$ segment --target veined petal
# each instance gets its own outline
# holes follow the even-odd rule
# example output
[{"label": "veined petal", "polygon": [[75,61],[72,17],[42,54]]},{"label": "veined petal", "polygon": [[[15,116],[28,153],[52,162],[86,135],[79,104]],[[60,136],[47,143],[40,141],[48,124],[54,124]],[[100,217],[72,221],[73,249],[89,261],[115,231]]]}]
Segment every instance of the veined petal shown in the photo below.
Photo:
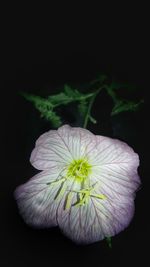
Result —
[{"label": "veined petal", "polygon": [[77,127],[73,128],[67,125],[65,125],[56,130],[51,130],[48,132],[40,136],[36,143],[36,145],[31,154],[30,161],[32,165],[36,168],[40,170],[45,170],[55,166],[63,166],[72,162],[72,160],[82,158],[85,154],[85,150],[88,144],[92,143],[92,138],[94,135],[87,130],[80,128]]},{"label": "veined petal", "polygon": [[129,224],[133,216],[134,212],[134,205],[133,198],[128,198],[122,197],[121,199],[117,198],[112,201],[113,200],[108,198],[110,197],[106,197],[105,201],[100,201],[99,199],[95,198],[94,197],[93,204],[94,206],[95,204],[95,208],[99,217],[103,231],[104,236],[107,237],[113,236],[124,230]]},{"label": "veined petal", "polygon": [[[133,197],[116,196],[116,198],[112,199],[108,196],[104,199],[100,199],[91,196],[89,199],[87,204],[79,206],[72,205],[69,210],[63,210],[63,202],[61,202],[57,212],[58,219],[58,224],[60,228],[70,239],[79,244],[88,244],[99,241],[107,237],[113,236],[126,228],[130,222],[133,216],[134,212],[134,206]],[[103,193],[96,190],[92,193]]]},{"label": "veined petal", "polygon": [[[115,227],[115,232],[117,233],[122,230],[128,225],[132,218],[134,211],[134,205],[135,191],[133,187],[128,185],[128,186],[127,190],[123,189],[123,185],[121,188],[120,184],[118,185],[114,183],[113,184],[108,182],[108,184],[106,183],[100,182],[96,179],[94,180],[98,182],[97,183],[93,191],[93,193],[97,194],[101,194],[105,195],[105,202],[101,202],[101,211],[106,214],[107,213],[108,214],[111,219],[112,217]],[[97,206],[99,201],[99,200],[95,198],[95,202],[97,202]],[[116,228],[116,225],[120,226],[120,228]],[[126,185],[124,185],[124,188],[126,188]]]},{"label": "veined petal", "polygon": [[47,171],[43,171],[36,175],[32,178],[26,183],[22,185],[17,188],[14,194],[19,208],[19,210],[26,223],[32,226],[41,228],[46,227],[56,226],[57,225],[56,214],[57,208],[59,204],[60,200],[55,199],[60,189],[61,183],[52,183],[54,180],[59,179],[58,177],[61,172],[61,171],[56,170],[56,168],[52,168],[52,169]]},{"label": "veined petal", "polygon": [[138,188],[140,184],[140,180],[138,175],[132,172],[128,174],[124,175],[121,171],[119,173],[119,166],[116,166],[116,170],[115,171],[115,167],[113,171],[108,168],[107,170],[99,167],[100,168],[95,168],[92,175],[91,176],[90,180],[99,184],[99,188],[106,190],[109,193],[113,196],[114,192],[118,194],[128,196],[134,194],[135,192]]},{"label": "veined petal", "polygon": [[96,136],[87,130],[77,127],[72,128],[66,124],[57,130],[52,130],[40,136],[32,153],[30,159],[33,166],[44,171],[36,175],[25,184],[18,187],[15,192],[15,196],[21,213],[26,223],[36,227],[49,227],[59,225],[63,232],[71,239],[77,243],[83,243],[88,244],[113,236],[121,231],[129,225],[134,213],[134,203],[135,193],[140,184],[140,179],[137,172],[139,161],[138,155],[133,150],[133,149],[123,142],[111,138],[100,136]]},{"label": "veined petal", "polygon": [[137,154],[133,150],[133,149],[123,142],[113,139],[101,136],[97,136],[97,148],[93,150],[93,154],[88,156],[93,163],[93,171],[89,180],[99,182],[101,188],[107,188],[107,191],[113,194],[114,191],[120,194],[127,195],[134,193],[138,188],[140,184],[140,179],[137,173],[137,168],[139,165],[139,158]]},{"label": "veined petal", "polygon": [[31,154],[30,161],[33,166],[37,169],[42,170],[46,170],[52,168],[50,167],[63,166],[65,165],[73,160],[73,158],[71,154],[55,130],[50,130],[50,131],[46,133],[39,137],[40,138],[36,141],[36,145]]},{"label": "veined petal", "polygon": [[123,168],[124,167],[130,169],[130,168],[134,169],[138,167],[139,163],[139,159],[138,155],[134,152],[132,148],[130,147],[125,143],[116,139],[114,139],[107,137],[100,136],[96,136],[95,138],[97,143],[96,148],[93,152],[91,156],[91,159],[93,163],[93,165],[103,166],[106,165],[111,165],[113,166],[114,164],[119,165],[121,164]]},{"label": "veined petal", "polygon": [[[58,224],[65,234],[74,241],[78,243],[92,243],[107,237],[113,236],[126,228],[132,219],[134,212],[134,204],[135,192],[141,182],[137,173],[137,168],[139,164],[139,159],[137,154],[126,144],[120,141],[109,138],[102,137],[98,137],[98,142],[96,147],[92,143],[93,149],[88,151],[88,157],[94,164],[92,168],[92,172],[89,178],[91,183],[96,185],[92,193],[93,197],[89,198],[88,204],[79,206],[72,206],[69,211],[62,211],[61,204],[58,210]],[[103,195],[107,198],[101,199],[94,197],[94,194]],[[99,144],[100,138],[103,141],[102,148]]]},{"label": "veined petal", "polygon": [[[67,187],[69,192],[72,192],[71,202],[69,208],[65,208],[65,203],[63,198],[62,201],[61,201],[57,210],[57,221],[60,228],[67,236],[75,242],[78,243],[82,243],[86,244],[95,242],[101,240],[105,237],[103,231],[102,227],[99,220],[100,220],[99,216],[98,216],[96,208],[94,202],[93,203],[89,197],[88,202],[88,203],[84,205],[77,205],[79,200],[79,197],[77,193],[81,188],[79,183],[75,181],[71,182],[68,181],[68,187]],[[67,196],[66,194],[65,199]]]},{"label": "veined petal", "polygon": [[61,205],[58,210],[58,223],[60,228],[70,239],[79,244],[87,244],[95,242],[101,240],[105,237],[103,231],[99,215],[97,214],[97,210],[93,201],[93,204],[90,198],[87,205],[86,204],[82,206],[73,206],[68,210],[62,210],[62,209]]}]

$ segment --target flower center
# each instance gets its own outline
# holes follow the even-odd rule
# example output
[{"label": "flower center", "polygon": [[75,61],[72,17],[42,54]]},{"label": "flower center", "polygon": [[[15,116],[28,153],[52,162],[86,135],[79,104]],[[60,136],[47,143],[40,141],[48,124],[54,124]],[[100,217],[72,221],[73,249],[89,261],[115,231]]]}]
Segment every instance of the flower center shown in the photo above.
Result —
[{"label": "flower center", "polygon": [[81,159],[77,160],[73,160],[73,162],[69,165],[67,173],[67,177],[71,177],[76,179],[77,181],[82,182],[87,178],[91,171],[91,167],[92,167],[88,162],[86,159]]}]

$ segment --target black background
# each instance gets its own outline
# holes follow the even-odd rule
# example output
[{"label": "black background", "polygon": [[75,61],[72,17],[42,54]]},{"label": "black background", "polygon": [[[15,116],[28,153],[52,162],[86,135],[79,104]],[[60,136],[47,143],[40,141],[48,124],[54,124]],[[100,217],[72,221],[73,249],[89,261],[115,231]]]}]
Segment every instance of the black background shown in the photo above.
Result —
[{"label": "black background", "polygon": [[136,264],[144,265],[148,258],[148,243],[149,229],[148,208],[149,194],[148,187],[149,183],[148,152],[146,152],[146,134],[145,125],[149,125],[146,116],[147,97],[145,103],[137,113],[126,113],[111,120],[109,116],[111,102],[104,93],[97,98],[93,112],[98,121],[96,126],[89,125],[89,129],[96,134],[112,135],[128,143],[139,154],[141,162],[139,170],[142,182],[142,186],[136,197],[136,213],[129,227],[123,232],[113,238],[113,246],[111,251],[104,241],[87,246],[77,246],[61,234],[58,229],[44,230],[35,230],[26,226],[19,215],[13,196],[13,192],[18,185],[26,181],[37,172],[29,163],[29,157],[38,136],[49,129],[49,125],[41,119],[31,104],[26,102],[18,93],[24,91],[45,96],[56,91],[65,83],[76,85],[86,84],[98,74],[102,72],[114,77],[117,81],[133,83],[140,89],[131,94],[123,92],[122,94],[130,98],[143,99],[149,87],[149,70],[148,31],[147,22],[142,19],[140,12],[136,18],[134,8],[131,13],[129,22],[129,12],[124,15],[125,20],[120,21],[122,14],[116,19],[116,23],[112,25],[113,15],[107,24],[108,13],[100,22],[99,16],[95,24],[91,26],[92,18],[90,12],[86,22],[77,25],[78,15],[67,17],[67,23],[62,25],[65,15],[60,16],[56,11],[56,16],[49,21],[50,13],[47,19],[49,27],[41,26],[42,19],[39,12],[36,19],[27,24],[28,16],[24,16],[23,22],[19,22],[22,14],[15,20],[15,14],[3,21],[2,50],[1,64],[2,68],[1,91],[1,154],[3,162],[1,168],[1,186],[0,195],[1,201],[1,258],[2,266],[81,266],[128,266]]}]

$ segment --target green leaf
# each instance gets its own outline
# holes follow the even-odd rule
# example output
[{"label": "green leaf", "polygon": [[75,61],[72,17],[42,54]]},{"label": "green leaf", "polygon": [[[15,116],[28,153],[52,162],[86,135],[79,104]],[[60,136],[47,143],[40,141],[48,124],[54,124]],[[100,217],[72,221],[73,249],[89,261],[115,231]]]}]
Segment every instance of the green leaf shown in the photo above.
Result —
[{"label": "green leaf", "polygon": [[90,88],[94,89],[89,93],[83,93],[77,90],[66,84],[64,86],[63,91],[53,95],[48,96],[47,98],[43,98],[39,96],[32,95],[24,93],[21,93],[27,100],[33,103],[36,108],[40,113],[42,117],[51,122],[54,127],[59,127],[62,123],[61,118],[57,112],[57,107],[61,108],[65,105],[75,102],[78,110],[77,115],[81,116],[81,120],[84,121],[84,127],[86,127],[89,120],[95,124],[96,120],[91,115],[91,109],[93,105],[95,98],[100,91],[104,89],[111,98],[114,105],[110,116],[116,115],[122,112],[129,111],[136,111],[139,107],[143,100],[137,103],[130,101],[125,100],[120,98],[117,94],[117,89],[125,88],[129,89],[133,89],[134,86],[130,86],[129,84],[123,84],[117,83],[113,81],[111,82],[105,74],[100,74],[95,80],[90,83]]},{"label": "green leaf", "polygon": [[54,105],[54,106],[58,106],[62,104],[63,102],[63,104],[67,104],[72,101],[72,98],[67,96],[65,93],[61,92],[61,93],[54,95],[48,97],[48,101]]},{"label": "green leaf", "polygon": [[91,94],[83,94],[78,91],[79,90],[73,89],[69,86],[68,85],[64,85],[64,92],[59,93],[55,95],[52,95],[48,97],[48,101],[55,107],[62,105],[65,105],[71,103],[71,102],[80,101],[85,99],[91,97]]},{"label": "green leaf", "polygon": [[65,84],[64,87],[64,91],[66,95],[72,97],[74,94],[74,89],[72,89],[69,85]]},{"label": "green leaf", "polygon": [[41,116],[52,123],[53,127],[58,127],[62,124],[60,116],[59,117],[53,109],[54,107],[53,103],[48,100],[41,97],[24,93],[21,93],[27,100],[32,102],[38,111],[40,112]]},{"label": "green leaf", "polygon": [[47,111],[45,115],[45,118],[50,121],[53,127],[56,128],[57,128],[62,125],[62,122],[60,116],[57,115],[56,112],[52,111]]},{"label": "green leaf", "polygon": [[31,94],[32,95],[25,93],[21,93],[21,95],[23,95],[25,99],[33,103],[37,109],[41,109],[40,108],[44,110],[45,109],[53,109],[53,104],[46,99],[42,98],[43,97],[33,95]]},{"label": "green leaf", "polygon": [[96,119],[94,118],[90,115],[89,118],[92,123],[95,124],[97,123]]},{"label": "green leaf", "polygon": [[81,97],[85,95],[83,94],[76,89],[71,88],[69,85],[65,84],[64,87],[64,91],[67,96],[73,99],[76,98],[76,99]]},{"label": "green leaf", "polygon": [[82,101],[78,104],[78,110],[79,114],[81,117],[85,117],[86,113],[87,113],[88,105],[87,101],[84,100]]},{"label": "green leaf", "polygon": [[116,115],[122,112],[129,111],[136,111],[143,102],[143,100],[141,100],[141,101],[137,103],[130,101],[123,100],[119,100],[115,105],[112,110],[111,115],[111,116]]},{"label": "green leaf", "polygon": [[126,89],[133,90],[137,89],[136,86],[128,83],[119,83],[115,81],[111,81],[113,82],[110,84],[111,89],[116,90],[125,88]]},{"label": "green leaf", "polygon": [[59,127],[62,123],[60,116],[57,113],[55,109],[56,108],[60,106],[66,105],[72,102],[78,102],[78,109],[80,116],[84,117],[87,111],[87,106],[88,104],[86,99],[92,98],[90,97],[93,96],[93,93],[84,94],[79,92],[78,90],[74,89],[67,85],[64,86],[64,91],[54,95],[48,96],[48,98],[43,98],[39,96],[32,95],[24,93],[21,93],[27,100],[33,103],[36,108],[40,113],[42,117],[51,122],[54,127]]}]

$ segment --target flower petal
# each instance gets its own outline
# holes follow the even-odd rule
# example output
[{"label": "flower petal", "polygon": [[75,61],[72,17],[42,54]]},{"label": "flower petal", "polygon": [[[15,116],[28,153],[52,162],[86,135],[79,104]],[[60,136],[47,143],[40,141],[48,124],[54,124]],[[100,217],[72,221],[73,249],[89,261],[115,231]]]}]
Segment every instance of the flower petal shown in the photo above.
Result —
[{"label": "flower petal", "polygon": [[36,147],[33,150],[31,154],[30,161],[32,165],[36,168],[40,170],[45,170],[55,166],[64,166],[67,164],[71,163],[73,159],[80,158],[84,155],[85,151],[86,145],[91,143],[91,140],[94,135],[87,130],[81,128],[75,127],[73,128],[67,125],[65,125],[56,130],[51,130],[48,132],[40,136],[36,143]]},{"label": "flower petal", "polygon": [[140,179],[137,173],[137,169],[139,165],[139,158],[137,154],[133,150],[133,149],[123,142],[119,141],[120,140],[112,139],[107,137],[97,136],[97,149],[94,149],[93,152],[89,157],[93,164],[93,172],[90,179],[94,182],[94,181],[98,182],[103,186],[108,188],[108,190],[115,191],[121,194],[127,195],[134,192],[138,188],[140,184]]},{"label": "flower petal", "polygon": [[[94,190],[92,192],[93,196],[89,198],[88,204],[77,207],[76,206],[72,206],[69,211],[62,211],[61,204],[58,210],[58,224],[65,234],[74,241],[78,243],[92,243],[103,239],[115,235],[126,228],[132,219],[134,212],[134,204],[135,190],[139,187],[140,181],[139,177],[137,173],[137,168],[139,164],[139,159],[137,154],[126,144],[120,141],[105,137],[97,137],[98,140],[97,145],[93,150],[89,151],[88,155],[91,161],[94,157],[93,163],[94,163],[90,177],[91,186],[95,184]],[[107,199],[100,199],[94,196],[94,194],[103,194]]]},{"label": "flower petal", "polygon": [[137,190],[140,184],[140,179],[137,173],[137,168],[139,165],[139,158],[137,154],[133,150],[133,149],[123,142],[109,138],[105,137],[97,137],[98,142],[97,147],[98,152],[93,155],[95,165],[93,167],[93,172],[90,179],[94,182],[99,182],[101,189],[107,190],[105,191],[110,193],[112,196],[114,192],[125,196],[132,195]]},{"label": "flower petal", "polygon": [[[134,214],[134,203],[135,193],[140,184],[140,179],[137,173],[137,168],[139,164],[139,159],[137,154],[128,145],[121,141],[101,136],[95,136],[87,130],[77,127],[72,128],[66,124],[57,130],[52,130],[44,134],[37,140],[35,148],[32,152],[30,160],[33,166],[38,169],[44,171],[36,175],[25,184],[18,187],[15,192],[15,197],[17,201],[20,212],[27,224],[40,228],[59,225],[63,232],[70,238],[77,243],[89,244],[115,235],[128,226]],[[73,177],[67,176],[67,169],[73,160],[77,160],[85,158],[91,166],[91,170],[83,184]]]},{"label": "flower petal", "polygon": [[79,244],[87,244],[95,242],[101,240],[105,237],[103,231],[101,223],[100,217],[97,212],[97,210],[94,203],[90,200],[87,202],[89,203],[82,206],[73,206],[68,210],[62,210],[61,204],[58,210],[58,223],[60,228],[70,239]]},{"label": "flower petal", "polygon": [[[96,204],[97,202],[97,206],[100,206],[101,213],[106,214],[107,214],[107,223],[111,225],[113,230],[114,230],[114,234],[110,232],[104,232],[106,236],[111,236],[118,233],[128,226],[133,216],[134,212],[134,206],[135,190],[131,187],[129,187],[127,191],[123,190],[123,187],[119,187],[115,182],[111,188],[110,184],[106,185],[102,183],[98,183],[95,187],[93,191],[93,193],[98,194],[102,194],[106,197],[105,201],[101,202],[101,205],[99,205],[99,199],[95,198],[94,197]],[[126,188],[125,185],[124,188]]]},{"label": "flower petal", "polygon": [[122,199],[120,203],[118,198],[118,203],[115,205],[112,204],[109,199],[101,199],[90,197],[90,198],[87,204],[80,206],[73,206],[68,210],[63,210],[63,201],[59,206],[57,214],[58,218],[58,223],[60,228],[64,233],[67,236],[72,240],[78,244],[88,244],[96,242],[101,240],[107,237],[110,237],[115,235],[126,228],[130,222],[133,216],[134,212],[134,205],[133,198],[129,199],[129,198]]},{"label": "flower petal", "polygon": [[55,180],[56,180],[60,172],[54,168],[52,170],[46,171],[41,172],[33,177],[26,183],[18,187],[14,193],[20,212],[26,223],[32,226],[41,228],[55,226],[57,225],[56,214],[57,208],[59,204],[60,200],[55,200],[57,194],[60,189],[61,184],[59,183],[50,183]]},{"label": "flower petal", "polygon": [[112,165],[116,164],[116,165],[120,164],[128,168],[129,169],[134,169],[138,167],[139,163],[139,159],[138,155],[134,152],[132,148],[130,147],[125,143],[116,139],[114,139],[107,137],[100,136],[96,136],[96,143],[97,141],[96,149],[93,151],[92,156],[92,160],[94,165],[104,166],[105,165]]},{"label": "flower petal", "polygon": [[114,192],[118,194],[126,196],[126,197],[134,194],[137,189],[138,189],[140,184],[140,180],[138,175],[132,172],[127,175],[126,173],[126,175],[122,172],[121,171],[122,169],[119,170],[119,166],[116,166],[116,171],[115,169],[115,165],[113,171],[112,169],[110,170],[107,166],[107,169],[101,168],[99,166],[99,171],[98,168],[94,170],[93,174],[91,175],[90,180],[94,182],[92,183],[99,183],[99,188],[105,191],[107,195],[107,192],[113,197]]},{"label": "flower petal", "polygon": [[93,203],[99,217],[99,221],[101,222],[102,230],[103,228],[103,233],[105,237],[110,237],[115,235],[124,230],[129,224],[133,216],[134,212],[134,203],[133,198],[124,198],[126,197],[117,198],[113,201],[107,197],[104,201],[100,200],[96,198],[94,198]]}]

